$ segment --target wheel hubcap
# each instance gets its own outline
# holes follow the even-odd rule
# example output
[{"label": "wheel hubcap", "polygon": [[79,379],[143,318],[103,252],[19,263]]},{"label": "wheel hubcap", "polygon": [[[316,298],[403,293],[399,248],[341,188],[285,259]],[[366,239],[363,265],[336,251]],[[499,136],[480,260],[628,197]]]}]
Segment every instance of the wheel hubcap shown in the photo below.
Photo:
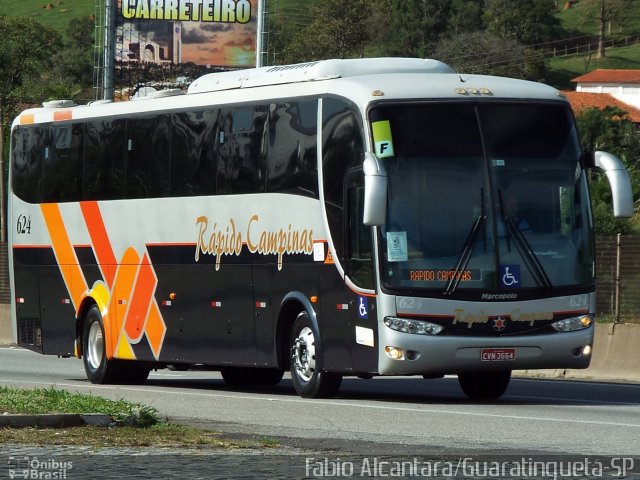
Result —
[{"label": "wheel hubcap", "polygon": [[303,381],[308,382],[312,377],[315,371],[315,344],[313,332],[309,327],[304,327],[297,336],[292,347],[292,362],[298,375]]},{"label": "wheel hubcap", "polygon": [[87,351],[86,353],[88,362],[93,369],[98,369],[102,361],[104,349],[104,340],[102,330],[99,322],[94,322],[91,326],[88,334]]}]

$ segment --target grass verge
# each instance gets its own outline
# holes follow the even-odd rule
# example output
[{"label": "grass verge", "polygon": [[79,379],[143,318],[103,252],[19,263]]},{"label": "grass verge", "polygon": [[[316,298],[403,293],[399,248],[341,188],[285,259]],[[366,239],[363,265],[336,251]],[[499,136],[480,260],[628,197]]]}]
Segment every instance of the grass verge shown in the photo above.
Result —
[{"label": "grass verge", "polygon": [[111,416],[114,421],[114,427],[38,428],[0,428],[0,444],[51,445],[77,445],[95,447],[146,447],[150,446],[165,447],[212,448],[227,449],[250,448],[273,448],[277,446],[271,438],[253,441],[227,439],[217,432],[163,422],[159,417],[157,410],[152,407],[121,400],[111,400],[92,395],[80,394],[52,388],[44,389],[20,389],[0,387],[0,414],[98,413]]}]

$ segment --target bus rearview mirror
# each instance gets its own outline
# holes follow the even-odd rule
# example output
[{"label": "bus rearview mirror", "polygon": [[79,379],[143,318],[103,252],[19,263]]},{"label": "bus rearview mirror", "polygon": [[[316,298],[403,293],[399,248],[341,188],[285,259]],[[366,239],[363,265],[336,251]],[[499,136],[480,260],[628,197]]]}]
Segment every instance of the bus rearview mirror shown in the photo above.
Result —
[{"label": "bus rearview mirror", "polygon": [[378,226],[384,224],[386,219],[387,191],[387,174],[383,164],[372,152],[366,152],[363,165],[365,188],[363,223],[368,226]]},{"label": "bus rearview mirror", "polygon": [[594,154],[594,165],[604,171],[610,184],[612,193],[613,207],[615,217],[632,217],[634,212],[633,203],[633,194],[630,179],[627,171],[622,161],[615,156],[609,153],[597,150]]}]

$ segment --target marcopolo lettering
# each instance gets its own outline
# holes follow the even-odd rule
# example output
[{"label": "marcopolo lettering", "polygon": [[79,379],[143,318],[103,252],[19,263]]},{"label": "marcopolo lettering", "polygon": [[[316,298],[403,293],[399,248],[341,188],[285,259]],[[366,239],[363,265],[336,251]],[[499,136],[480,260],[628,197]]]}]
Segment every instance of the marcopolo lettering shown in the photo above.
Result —
[{"label": "marcopolo lettering", "polygon": [[246,24],[250,22],[252,14],[250,0],[122,0],[122,16],[126,19],[139,19],[185,21],[233,23]]}]

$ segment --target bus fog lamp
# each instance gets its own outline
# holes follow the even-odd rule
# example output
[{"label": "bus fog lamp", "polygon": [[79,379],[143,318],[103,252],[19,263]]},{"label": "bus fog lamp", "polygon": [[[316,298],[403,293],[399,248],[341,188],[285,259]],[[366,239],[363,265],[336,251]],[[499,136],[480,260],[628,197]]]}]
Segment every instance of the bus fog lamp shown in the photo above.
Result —
[{"label": "bus fog lamp", "polygon": [[583,329],[587,328],[592,324],[593,320],[591,316],[586,315],[579,317],[574,317],[562,320],[557,321],[551,324],[554,329],[559,332],[563,332],[574,331]]},{"label": "bus fog lamp", "polygon": [[404,358],[404,353],[402,349],[400,348],[395,347],[391,346],[386,346],[385,349],[386,354],[392,359],[397,360],[403,360]]},{"label": "bus fog lamp", "polygon": [[591,345],[587,345],[583,347],[582,351],[582,355],[585,356],[590,356],[592,351],[592,349]]},{"label": "bus fog lamp", "polygon": [[395,317],[385,317],[384,321],[385,325],[393,330],[405,333],[425,335],[437,335],[444,329],[441,325],[419,320],[414,320]]}]

